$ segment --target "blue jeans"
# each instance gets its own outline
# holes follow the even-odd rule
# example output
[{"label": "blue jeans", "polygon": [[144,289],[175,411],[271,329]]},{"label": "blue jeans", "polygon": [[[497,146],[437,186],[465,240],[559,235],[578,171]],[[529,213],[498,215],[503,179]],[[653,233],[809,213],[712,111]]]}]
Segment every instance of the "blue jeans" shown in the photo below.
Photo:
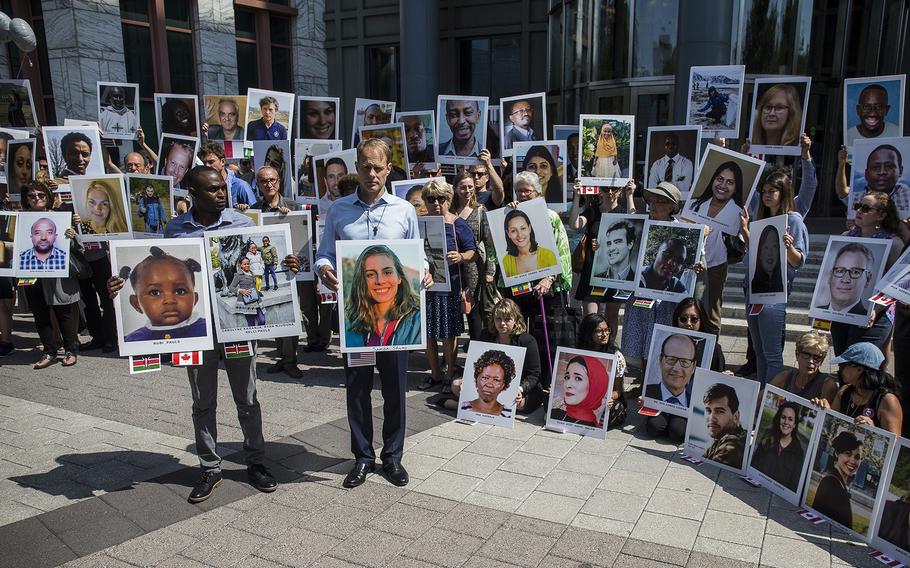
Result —
[{"label": "blue jeans", "polygon": [[270,273],[274,282],[274,286],[277,290],[278,285],[277,276],[275,270],[276,264],[265,264],[264,277],[264,286],[266,289],[270,286],[268,285]]},{"label": "blue jeans", "polygon": [[746,316],[750,335],[756,355],[757,380],[764,384],[771,381],[783,368],[782,339],[785,327],[786,315],[786,303],[764,305],[761,313],[755,316]]}]

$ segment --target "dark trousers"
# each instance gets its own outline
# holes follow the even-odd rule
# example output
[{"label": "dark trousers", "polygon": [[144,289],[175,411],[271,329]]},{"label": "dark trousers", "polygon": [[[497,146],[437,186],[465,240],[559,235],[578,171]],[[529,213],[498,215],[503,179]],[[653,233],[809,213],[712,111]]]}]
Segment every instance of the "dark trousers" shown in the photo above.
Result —
[{"label": "dark trousers", "polygon": [[59,347],[51,317],[52,310],[56,317],[62,338],[64,348],[67,353],[76,353],[78,349],[78,329],[79,325],[78,302],[64,305],[49,305],[45,299],[40,279],[37,283],[24,287],[26,297],[34,318],[36,330],[43,345],[44,353],[53,357],[57,354]]},{"label": "dark trousers", "polygon": [[[381,457],[383,463],[401,462],[405,435],[405,411],[407,384],[408,351],[376,353],[376,368],[379,374],[383,399],[383,446]],[[373,421],[371,395],[374,372],[374,366],[350,367],[345,363],[346,386],[348,419],[351,433],[351,449],[358,463],[375,461],[375,451],[372,445],[373,435]]]},{"label": "dark trousers", "polygon": [[299,281],[297,282],[307,346],[326,346],[331,342],[333,327],[333,316],[337,311],[337,304],[321,304],[317,290],[315,281]]},{"label": "dark trousers", "polygon": [[107,281],[112,275],[109,256],[89,262],[93,273],[91,277],[79,280],[81,296],[85,306],[86,325],[93,339],[105,345],[117,343],[116,323],[113,303],[107,289]]},{"label": "dark trousers", "polygon": [[904,416],[903,425],[903,437],[910,437],[910,306],[899,302],[896,305],[893,340],[894,374],[897,384]]}]

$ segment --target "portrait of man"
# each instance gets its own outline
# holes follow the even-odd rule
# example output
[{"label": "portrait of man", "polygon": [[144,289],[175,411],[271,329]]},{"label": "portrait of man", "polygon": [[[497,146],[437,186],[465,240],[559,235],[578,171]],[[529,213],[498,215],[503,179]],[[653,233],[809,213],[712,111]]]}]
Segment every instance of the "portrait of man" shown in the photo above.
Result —
[{"label": "portrait of man", "polygon": [[[887,138],[898,137],[902,135],[900,125],[889,121],[888,116],[891,111],[891,103],[888,90],[882,82],[874,82],[864,86],[860,91],[853,109],[855,116],[850,122],[857,122],[851,127],[847,128],[845,135],[845,145],[851,149],[857,140],[867,138]],[[849,97],[849,85],[845,90],[845,97]],[[901,101],[896,101],[899,106]]]},{"label": "portrait of man", "polygon": [[681,293],[686,292],[686,287],[678,277],[685,263],[687,255],[685,243],[679,239],[672,238],[661,243],[651,264],[642,269],[639,286],[650,289]]},{"label": "portrait of man", "polygon": [[330,207],[332,202],[341,197],[339,186],[339,182],[342,177],[348,173],[348,169],[344,160],[339,157],[333,157],[326,161],[324,168],[325,191],[320,198],[320,212],[325,208]]},{"label": "portrait of man", "polygon": [[277,117],[279,110],[279,102],[277,98],[270,95],[259,98],[258,103],[261,117],[248,122],[247,127],[247,139],[251,141],[260,140],[279,140],[288,138],[287,128],[278,121]]},{"label": "portrait of man", "polygon": [[731,386],[721,383],[716,383],[706,391],[704,397],[706,426],[711,438],[711,444],[701,457],[738,469],[742,467],[745,449],[747,431],[740,426],[740,403],[736,390]]},{"label": "portrait of man", "polygon": [[366,126],[373,126],[391,123],[395,113],[396,103],[392,101],[387,101],[356,98],[354,106],[354,114],[352,124],[352,147],[356,147],[360,141],[360,128]]},{"label": "portrait of man", "polygon": [[[865,183],[865,188],[857,187],[851,194],[851,205],[860,201],[867,191],[876,191],[883,192],[889,195],[897,208],[899,217],[903,219],[910,216],[910,186],[901,181],[904,174],[902,150],[903,140],[899,139],[876,145],[869,153],[862,171],[862,177]],[[864,152],[867,143],[861,142],[855,146],[855,155],[859,160]],[[856,215],[849,206],[850,218]],[[859,167],[854,175],[854,180],[859,172]],[[855,186],[863,184],[854,183]]]},{"label": "portrait of man", "polygon": [[641,227],[627,220],[617,220],[607,219],[611,223],[604,225],[603,237],[598,238],[598,249],[595,253],[595,270],[592,277],[631,282],[635,281],[636,261],[635,256],[639,242],[638,237]]},{"label": "portrait of man", "polygon": [[[654,154],[649,154],[649,159],[657,155],[661,156],[651,163],[648,175],[647,187],[656,187],[660,182],[665,181],[672,183],[684,194],[688,194],[691,189],[694,173],[694,165],[692,160],[680,154],[680,142],[679,133],[672,131],[655,133],[656,140],[662,140],[659,149],[655,148]],[[649,139],[649,150],[652,149]]]},{"label": "portrait of man", "polygon": [[574,187],[574,182],[578,175],[579,136],[577,132],[573,132],[566,138],[568,163],[567,182],[569,185]]},{"label": "portrait of man", "polygon": [[478,157],[482,147],[475,135],[476,128],[481,118],[480,108],[478,102],[473,100],[448,100],[445,105],[445,120],[451,132],[451,138],[441,144],[440,153],[444,155],[452,155]]},{"label": "portrait of man", "polygon": [[512,358],[502,351],[498,350],[489,350],[482,354],[474,363],[473,369],[477,398],[461,403],[460,409],[482,414],[506,418],[513,418],[513,408],[507,407],[497,400],[501,393],[508,390],[516,375],[515,363]]},{"label": "portrait of man", "polygon": [[529,100],[521,99],[508,104],[508,113],[506,113],[509,123],[503,141],[503,149],[512,149],[514,142],[532,141],[539,140],[539,135],[537,135],[532,127],[532,123],[534,116],[533,109]]},{"label": "portrait of man", "polygon": [[130,139],[135,137],[139,127],[139,117],[136,108],[138,85],[124,84],[110,84],[98,83],[99,113],[99,126],[106,137],[113,138]]},{"label": "portrait of man", "polygon": [[183,180],[185,175],[192,166],[194,156],[196,152],[196,140],[164,135],[160,144],[161,152],[161,162],[159,167],[158,174],[173,177],[173,188],[184,189]]},{"label": "portrait of man", "polygon": [[52,178],[67,178],[72,175],[85,175],[104,174],[104,168],[101,156],[100,140],[97,128],[87,128],[65,126],[61,127],[43,127],[44,139],[49,171]]},{"label": "portrait of man", "polygon": [[429,133],[423,118],[428,117],[432,129],[433,120],[432,112],[428,113],[399,113],[398,117],[400,121],[404,125],[408,158],[408,162],[413,165],[419,163],[423,164],[434,163],[436,159],[434,149],[432,132]]},{"label": "portrait of man", "polygon": [[684,408],[688,407],[692,389],[692,381],[698,361],[696,357],[697,353],[695,342],[690,336],[677,333],[670,335],[662,342],[658,362],[660,373],[661,382],[647,385],[645,392],[645,396]]},{"label": "portrait of man", "polygon": [[217,101],[215,110],[218,124],[209,126],[207,137],[211,140],[239,141],[244,139],[244,128],[240,123],[241,111],[240,107],[236,100],[232,98],[221,98]]},{"label": "portrait of man", "polygon": [[31,224],[29,231],[32,246],[19,254],[19,270],[24,271],[67,270],[68,258],[64,250],[56,246],[57,235],[57,225],[53,220],[47,217],[41,217]]},{"label": "portrait of man", "polygon": [[868,311],[863,293],[872,278],[875,262],[874,254],[864,245],[857,243],[847,243],[837,252],[835,259],[827,277],[830,299],[829,303],[818,307],[823,309],[845,314],[867,315]]}]

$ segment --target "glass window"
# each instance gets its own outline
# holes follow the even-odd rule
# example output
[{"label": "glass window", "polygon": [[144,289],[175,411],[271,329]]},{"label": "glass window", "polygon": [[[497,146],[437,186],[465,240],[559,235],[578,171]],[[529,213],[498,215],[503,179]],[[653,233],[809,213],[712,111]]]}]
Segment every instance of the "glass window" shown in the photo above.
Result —
[{"label": "glass window", "polygon": [[123,23],[122,31],[125,50],[124,51],[127,78],[128,82],[138,83],[142,94],[155,93],[155,86],[152,62],[153,58],[151,46],[150,31],[148,27],[137,26]]},{"label": "glass window", "polygon": [[633,22],[633,47],[632,76],[643,77],[671,75],[675,74],[675,49],[677,37],[678,17],[678,0],[636,0]]},{"label": "glass window", "polygon": [[166,25],[186,29],[191,29],[190,18],[190,3],[185,0],[164,0],[164,5]]},{"label": "glass window", "polygon": [[180,54],[180,56],[169,58],[171,93],[196,93],[196,76],[193,57],[192,35],[188,33],[169,31],[167,35],[168,54]]},{"label": "glass window", "polygon": [[797,39],[797,27],[800,3],[796,0],[744,0],[745,26],[745,41],[743,49],[743,61],[749,73],[787,74],[792,72],[794,50]]},{"label": "glass window", "polygon": [[270,24],[271,40],[273,44],[279,44],[290,45],[291,43],[290,21],[288,18],[272,15],[269,20]]},{"label": "glass window", "polygon": [[563,66],[559,65],[559,62],[563,61],[563,52],[562,48],[563,42],[563,14],[562,7],[558,6],[550,16],[549,23],[549,57],[554,63],[549,74],[549,81],[548,90],[557,90],[563,88]]},{"label": "glass window", "polygon": [[[460,76],[462,91],[466,94],[490,97],[491,101],[497,101],[501,98],[522,92],[520,57],[521,53],[519,36],[498,36],[491,38],[476,38],[462,41],[460,45]],[[538,68],[536,72],[546,72],[545,64]]]},{"label": "glass window", "polygon": [[398,46],[379,46],[368,48],[368,81],[370,97],[382,100],[397,101],[399,88],[398,77]]},{"label": "glass window", "polygon": [[[293,19],[283,13],[273,12],[267,7],[253,8],[235,6],[235,31],[238,67],[238,79],[240,91],[244,93],[247,88],[257,88],[293,91],[293,60],[291,51]],[[287,2],[270,2],[268,4],[287,5]],[[260,61],[264,62],[265,67],[260,67]]]},{"label": "glass window", "polygon": [[272,73],[272,88],[276,90],[289,92],[293,91],[292,84],[292,77],[291,52],[290,48],[284,47],[277,47],[273,45],[271,49]]},{"label": "glass window", "polygon": [[120,6],[121,18],[148,22],[149,18],[148,0],[120,0]]},{"label": "glass window", "polygon": [[581,0],[566,6],[566,44],[565,57],[566,81],[574,85],[588,82],[588,70],[590,39],[590,34],[588,33],[590,0]]},{"label": "glass window", "polygon": [[603,80],[623,78],[628,77],[629,26],[629,9],[627,0],[595,0],[596,7],[593,24],[595,31],[594,60],[594,75],[593,80]]},{"label": "glass window", "polygon": [[255,44],[237,41],[237,45],[238,84],[240,93],[245,93],[248,88],[256,88],[258,85],[258,71],[257,50]]},{"label": "glass window", "polygon": [[235,35],[240,38],[252,39],[256,39],[256,17],[254,12],[248,10],[236,9],[235,12]]}]

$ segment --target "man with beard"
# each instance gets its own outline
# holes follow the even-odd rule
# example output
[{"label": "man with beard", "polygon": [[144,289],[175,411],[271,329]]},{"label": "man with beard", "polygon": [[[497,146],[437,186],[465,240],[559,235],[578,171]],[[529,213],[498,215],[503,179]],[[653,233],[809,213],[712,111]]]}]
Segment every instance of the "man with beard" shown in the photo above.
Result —
[{"label": "man with beard", "polygon": [[872,84],[867,86],[861,91],[855,108],[856,114],[860,122],[846,131],[846,146],[851,149],[857,139],[868,138],[883,138],[900,137],[902,133],[898,126],[885,120],[890,109],[887,90],[881,84]]},{"label": "man with beard", "polygon": [[636,229],[629,221],[619,221],[610,226],[605,233],[605,241],[598,245],[605,248],[607,263],[606,269],[602,272],[594,275],[597,277],[628,281],[634,281],[636,267],[632,265],[631,253],[635,246]]},{"label": "man with beard", "polygon": [[462,404],[461,409],[477,413],[508,418],[512,416],[513,409],[504,407],[497,399],[502,392],[508,389],[516,373],[514,362],[504,352],[497,350],[491,350],[482,354],[474,364],[475,386],[479,397]]},{"label": "man with beard", "polygon": [[238,124],[239,118],[239,109],[235,100],[231,99],[220,99],[217,106],[218,111],[219,125],[214,125],[208,128],[207,137],[212,140],[243,140],[244,132],[244,128]]},{"label": "man with beard", "polygon": [[645,390],[645,396],[657,400],[663,401],[683,408],[688,408],[691,392],[692,384],[691,380],[694,375],[697,363],[696,356],[696,346],[691,337],[681,334],[672,334],[663,341],[659,358],[659,366],[662,380],[658,383],[648,384]]},{"label": "man with beard", "polygon": [[65,251],[55,246],[57,235],[57,226],[50,218],[40,218],[31,225],[30,236],[33,247],[20,253],[19,270],[58,270],[67,268],[67,259]]},{"label": "man with beard", "polygon": [[507,115],[510,122],[510,126],[503,139],[503,149],[512,149],[515,142],[539,140],[531,126],[533,118],[533,110],[529,101],[525,100],[519,100],[512,103],[509,114]]},{"label": "man with beard", "polygon": [[119,86],[110,86],[107,92],[107,105],[100,108],[99,117],[99,124],[103,133],[107,135],[132,135],[136,133],[139,126],[138,116],[135,111],[127,107],[124,88]]},{"label": "man with beard", "polygon": [[418,163],[433,163],[435,159],[432,146],[428,146],[426,136],[426,129],[423,123],[421,116],[415,115],[402,116],[400,121],[404,124],[408,156],[408,160],[412,167]]},{"label": "man with beard", "polygon": [[275,97],[269,96],[265,96],[260,99],[259,103],[261,114],[261,118],[248,122],[247,129],[248,140],[252,141],[259,140],[279,140],[288,138],[287,129],[276,120],[279,107],[278,101]]},{"label": "man with beard", "polygon": [[686,259],[687,253],[684,243],[680,239],[671,238],[661,244],[651,265],[645,267],[642,271],[639,285],[649,289],[681,293],[686,291],[686,287],[677,276]]},{"label": "man with beard", "polygon": [[726,384],[718,383],[709,388],[704,396],[706,426],[713,441],[701,457],[738,469],[742,467],[743,463],[746,435],[746,431],[740,426],[739,400],[734,388]]},{"label": "man with beard", "polygon": [[325,190],[323,195],[319,199],[318,206],[320,214],[325,215],[331,207],[335,200],[341,197],[340,190],[338,184],[341,178],[348,173],[347,165],[342,158],[335,157],[328,160],[324,166]]},{"label": "man with beard", "polygon": [[900,181],[903,175],[903,162],[901,153],[896,147],[890,144],[884,144],[875,148],[868,156],[864,172],[864,176],[866,183],[865,191],[856,193],[853,198],[855,203],[859,203],[867,191],[879,191],[888,194],[894,203],[900,218],[905,219],[910,216],[910,187]]},{"label": "man with beard", "polygon": [[656,187],[661,181],[666,181],[676,185],[680,192],[687,194],[690,190],[693,179],[694,167],[692,161],[678,153],[679,147],[678,135],[674,132],[668,132],[664,139],[664,155],[655,161],[650,168],[647,187]]},{"label": "man with beard", "polygon": [[478,100],[447,100],[445,106],[445,119],[452,133],[452,138],[440,145],[440,154],[451,156],[469,156],[476,157],[480,156],[481,146],[475,135],[475,130],[481,118]]}]

